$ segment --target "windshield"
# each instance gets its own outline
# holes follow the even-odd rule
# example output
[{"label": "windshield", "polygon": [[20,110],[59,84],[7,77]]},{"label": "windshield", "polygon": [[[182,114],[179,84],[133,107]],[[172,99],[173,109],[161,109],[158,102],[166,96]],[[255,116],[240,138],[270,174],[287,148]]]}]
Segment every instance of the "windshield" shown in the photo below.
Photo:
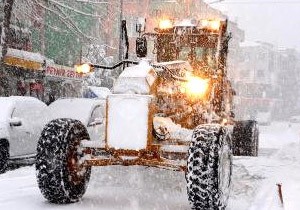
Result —
[{"label": "windshield", "polygon": [[184,46],[186,47],[182,47],[179,53],[179,60],[185,60],[190,61],[192,65],[197,66],[212,68],[216,68],[216,49],[214,48],[208,48],[200,47],[192,48],[188,46]]}]

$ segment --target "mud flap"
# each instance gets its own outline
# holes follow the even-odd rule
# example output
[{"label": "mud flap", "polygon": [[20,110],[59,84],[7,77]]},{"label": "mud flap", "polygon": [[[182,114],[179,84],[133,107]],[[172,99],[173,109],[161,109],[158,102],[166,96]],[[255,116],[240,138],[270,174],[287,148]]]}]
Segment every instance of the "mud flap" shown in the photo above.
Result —
[{"label": "mud flap", "polygon": [[259,135],[259,133],[257,121],[252,120],[249,120],[245,121],[237,121],[233,129],[232,140],[233,151],[233,155],[240,156],[258,156]]}]

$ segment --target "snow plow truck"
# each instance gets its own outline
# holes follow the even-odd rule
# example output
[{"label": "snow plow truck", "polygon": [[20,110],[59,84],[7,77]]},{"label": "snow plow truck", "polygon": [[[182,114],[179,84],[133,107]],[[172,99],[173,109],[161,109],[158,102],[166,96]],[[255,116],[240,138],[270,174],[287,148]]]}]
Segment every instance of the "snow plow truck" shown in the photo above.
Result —
[{"label": "snow plow truck", "polygon": [[[258,142],[258,129],[256,121],[234,121],[233,104],[234,91],[227,77],[226,68],[226,60],[230,36],[227,31],[227,21],[211,20],[180,22],[171,25],[165,19],[153,33],[145,33],[137,39],[136,52],[139,57],[147,57],[147,40],[153,39],[157,54],[157,63],[152,63],[142,58],[139,63],[125,68],[115,82],[112,92],[106,99],[106,116],[102,119],[96,119],[91,125],[104,123],[106,127],[105,140],[101,141],[90,140],[86,127],[79,121],[72,119],[57,119],[50,122],[43,128],[37,147],[36,165],[38,185],[43,196],[51,202],[62,204],[76,202],[84,195],[89,182],[92,166],[102,166],[117,165],[130,166],[135,165],[157,167],[185,172],[188,199],[192,209],[225,209],[228,201],[231,182],[232,168],[232,155],[242,155],[257,156]],[[89,64],[90,67],[100,67],[95,64]]]}]

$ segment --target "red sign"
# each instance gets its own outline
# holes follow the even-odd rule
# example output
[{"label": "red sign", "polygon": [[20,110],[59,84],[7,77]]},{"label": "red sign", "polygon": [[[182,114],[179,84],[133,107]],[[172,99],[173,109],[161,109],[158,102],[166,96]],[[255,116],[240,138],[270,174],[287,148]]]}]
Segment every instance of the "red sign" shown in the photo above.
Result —
[{"label": "red sign", "polygon": [[78,73],[76,73],[74,69],[66,67],[60,66],[47,66],[46,71],[46,75],[60,77],[70,78],[77,79],[82,79],[82,75]]}]

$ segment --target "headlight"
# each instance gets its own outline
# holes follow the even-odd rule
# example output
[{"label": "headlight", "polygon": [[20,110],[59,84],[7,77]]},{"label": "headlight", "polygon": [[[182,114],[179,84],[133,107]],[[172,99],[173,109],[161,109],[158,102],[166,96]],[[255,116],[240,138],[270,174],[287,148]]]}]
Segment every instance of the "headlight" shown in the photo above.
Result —
[{"label": "headlight", "polygon": [[166,19],[162,20],[160,20],[159,23],[159,29],[164,29],[162,30],[167,29],[174,27],[173,26],[173,25],[171,21],[172,20]]},{"label": "headlight", "polygon": [[184,83],[185,89],[187,94],[193,98],[201,98],[205,95],[207,91],[209,86],[209,82],[207,79],[203,79],[199,77],[192,76],[188,76],[187,81],[188,82]]},{"label": "headlight", "polygon": [[221,23],[220,20],[201,20],[201,26],[204,28],[211,30],[219,30],[220,28]]},{"label": "headlight", "polygon": [[75,69],[77,73],[81,73],[85,74],[91,72],[91,66],[88,64],[83,64],[81,65],[75,65]]}]

